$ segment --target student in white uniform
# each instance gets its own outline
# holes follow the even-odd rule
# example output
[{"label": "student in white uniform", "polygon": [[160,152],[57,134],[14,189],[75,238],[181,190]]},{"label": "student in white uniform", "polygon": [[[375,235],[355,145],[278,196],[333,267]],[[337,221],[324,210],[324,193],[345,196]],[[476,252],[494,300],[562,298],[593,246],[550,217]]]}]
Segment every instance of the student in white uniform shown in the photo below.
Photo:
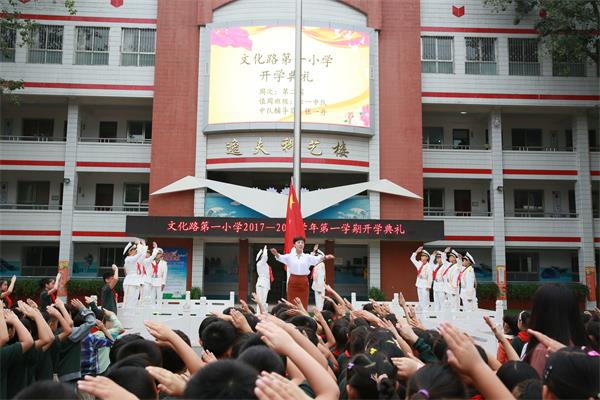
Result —
[{"label": "student in white uniform", "polygon": [[145,257],[143,257],[141,262],[142,266],[142,275],[140,279],[140,298],[141,302],[146,303],[151,303],[152,279],[151,275],[152,273],[152,264],[156,257],[157,253],[158,246],[156,242],[153,242],[153,246],[151,250],[148,246],[145,255]]},{"label": "student in white uniform", "polygon": [[166,284],[168,267],[167,262],[163,259],[164,251],[160,248],[155,249],[156,253],[155,258],[151,264],[151,268],[149,272],[151,285],[150,290],[150,302],[156,305],[161,304],[163,297],[163,292]]},{"label": "student in white uniform", "polygon": [[458,262],[461,255],[455,250],[451,250],[448,255],[448,261],[450,265],[445,272],[445,278],[446,296],[448,307],[451,311],[458,311],[460,299],[459,296],[459,292],[457,282],[458,275],[460,271],[460,266]]},{"label": "student in white uniform", "polygon": [[[313,281],[311,287],[314,292],[315,303],[317,310],[322,311],[323,309],[325,293],[326,277],[326,269],[325,265],[323,261],[322,261],[313,267],[312,276]],[[324,256],[323,252],[317,249],[317,254],[312,255],[317,255]]]},{"label": "student in white uniform", "polygon": [[136,239],[135,242],[129,242],[125,248],[123,254],[127,256],[124,261],[125,278],[123,283],[124,297],[123,308],[132,308],[137,304],[140,292],[141,272],[141,261],[146,252],[146,247],[140,239]]},{"label": "student in white uniform", "polygon": [[267,303],[268,294],[270,290],[270,286],[272,278],[272,274],[271,267],[267,264],[268,258],[268,252],[266,244],[264,248],[259,251],[256,257],[256,267],[258,276],[256,284],[256,293],[260,302],[266,307]]},{"label": "student in white uniform", "polygon": [[474,311],[477,305],[476,294],[476,280],[474,268],[475,262],[474,258],[467,252],[466,253],[462,260],[462,267],[457,280],[460,287],[460,296],[463,306],[463,311]]},{"label": "student in white uniform", "polygon": [[434,306],[435,311],[442,311],[445,307],[446,298],[445,287],[444,274],[450,265],[447,261],[447,257],[445,252],[436,250],[432,255],[434,260],[432,264],[432,278],[433,284]]},{"label": "student in white uniform", "polygon": [[[410,259],[417,271],[417,275],[415,285],[417,289],[418,298],[420,307],[424,311],[428,310],[430,301],[429,293],[432,282],[432,276],[430,266],[430,254],[421,246],[411,255]],[[417,255],[419,256],[419,260],[417,260]]]}]

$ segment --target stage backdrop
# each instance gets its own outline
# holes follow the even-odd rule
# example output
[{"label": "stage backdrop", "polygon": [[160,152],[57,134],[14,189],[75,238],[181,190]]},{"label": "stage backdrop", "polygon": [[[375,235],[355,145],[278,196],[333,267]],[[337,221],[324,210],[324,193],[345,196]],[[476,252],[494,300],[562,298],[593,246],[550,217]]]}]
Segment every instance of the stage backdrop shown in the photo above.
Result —
[{"label": "stage backdrop", "polygon": [[185,298],[187,274],[188,262],[188,253],[186,248],[171,248],[167,247],[162,250],[164,250],[164,259],[168,264],[167,282],[163,294],[163,298],[168,299],[181,299]]},{"label": "stage backdrop", "polygon": [[[266,122],[293,122],[294,92],[294,38],[295,30],[293,26],[242,26],[210,29],[210,63],[208,124]],[[369,33],[348,30],[314,27],[303,27],[302,88],[302,122],[351,126],[365,128],[370,128],[370,91]]]}]

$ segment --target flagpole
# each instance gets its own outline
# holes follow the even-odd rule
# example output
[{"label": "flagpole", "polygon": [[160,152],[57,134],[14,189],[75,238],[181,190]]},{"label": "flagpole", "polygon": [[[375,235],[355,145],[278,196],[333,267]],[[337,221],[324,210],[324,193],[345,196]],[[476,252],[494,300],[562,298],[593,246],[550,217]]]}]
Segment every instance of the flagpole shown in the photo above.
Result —
[{"label": "flagpole", "polygon": [[301,99],[301,75],[302,41],[302,0],[296,0],[295,29],[295,75],[294,80],[295,84],[294,95],[294,138],[293,161],[293,172],[294,184],[296,191],[298,201],[301,202],[301,125],[301,110],[302,106]]}]

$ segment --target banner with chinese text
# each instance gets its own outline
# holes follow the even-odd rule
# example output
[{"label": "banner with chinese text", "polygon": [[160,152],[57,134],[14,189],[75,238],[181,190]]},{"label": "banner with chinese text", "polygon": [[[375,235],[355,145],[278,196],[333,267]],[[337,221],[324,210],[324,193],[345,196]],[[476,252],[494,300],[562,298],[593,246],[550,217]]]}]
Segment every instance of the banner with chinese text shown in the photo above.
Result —
[{"label": "banner with chinese text", "polygon": [[185,298],[186,287],[188,266],[188,251],[184,248],[173,248],[165,247],[163,257],[167,264],[167,279],[163,294],[163,298],[168,299],[181,299]]}]

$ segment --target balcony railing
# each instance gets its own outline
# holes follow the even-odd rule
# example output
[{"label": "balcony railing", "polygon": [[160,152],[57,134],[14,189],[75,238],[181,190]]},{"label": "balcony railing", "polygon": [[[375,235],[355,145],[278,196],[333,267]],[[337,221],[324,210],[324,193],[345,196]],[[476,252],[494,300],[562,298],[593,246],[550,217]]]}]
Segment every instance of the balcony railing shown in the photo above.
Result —
[{"label": "balcony railing", "polygon": [[424,216],[442,216],[465,217],[488,217],[492,215],[492,212],[482,211],[466,211],[446,210],[441,208],[437,208],[431,207],[433,208],[424,208]]},{"label": "balcony railing", "polygon": [[504,146],[502,150],[523,151],[549,152],[563,151],[572,152],[574,151],[574,147],[558,146]]},{"label": "balcony railing", "polygon": [[443,144],[423,143],[422,145],[423,149],[438,149],[461,150],[490,150],[491,146],[487,144],[483,145],[461,145]]},{"label": "balcony railing", "polygon": [[63,205],[36,204],[0,204],[0,210],[61,210]]},{"label": "balcony railing", "polygon": [[133,204],[131,205],[115,205],[111,206],[97,205],[76,205],[74,210],[88,211],[111,212],[148,212],[148,204]]},{"label": "balcony railing", "polygon": [[568,212],[550,212],[530,210],[516,210],[512,211],[508,211],[504,213],[506,217],[531,218],[577,218],[579,214]]},{"label": "balcony railing", "polygon": [[141,139],[129,137],[123,138],[124,137],[114,138],[110,138],[88,137],[79,137],[79,142],[86,143],[116,143],[139,144],[151,144],[151,139]]},{"label": "balcony railing", "polygon": [[63,137],[33,136],[8,136],[4,135],[0,137],[0,141],[17,142],[65,142],[67,138]]}]

